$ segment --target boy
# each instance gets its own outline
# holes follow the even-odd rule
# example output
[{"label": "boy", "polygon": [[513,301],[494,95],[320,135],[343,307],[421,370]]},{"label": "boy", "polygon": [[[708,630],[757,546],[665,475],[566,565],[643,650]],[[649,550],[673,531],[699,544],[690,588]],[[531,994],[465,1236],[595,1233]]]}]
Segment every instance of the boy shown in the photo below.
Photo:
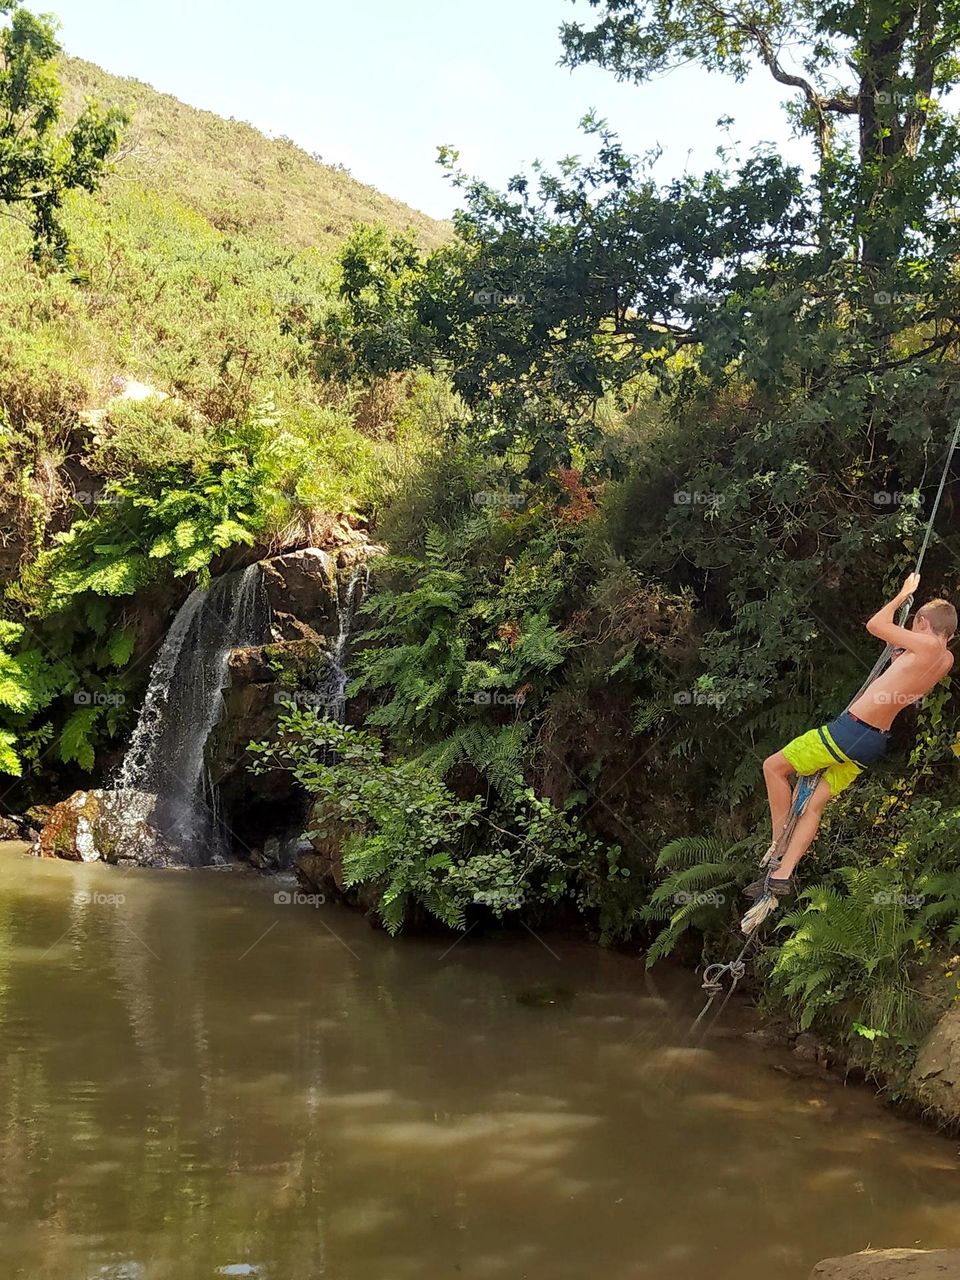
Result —
[{"label": "boy", "polygon": [[[764,761],[763,767],[771,814],[774,842],[764,861],[770,863],[768,874],[745,890],[750,897],[769,892],[779,897],[790,892],[792,872],[815,838],[825,805],[851,783],[865,767],[877,761],[886,751],[890,727],[899,712],[924,696],[951,671],[954,659],[947,646],[957,629],[957,610],[944,599],[934,599],[918,609],[910,629],[895,624],[896,610],[917,590],[920,575],[909,574],[899,594],[869,619],[866,630],[899,650],[892,661],[837,720],[801,735]],[[786,848],[772,861],[776,839],[788,819],[791,804],[793,776],[813,774],[822,769],[824,773],[798,821]]]}]

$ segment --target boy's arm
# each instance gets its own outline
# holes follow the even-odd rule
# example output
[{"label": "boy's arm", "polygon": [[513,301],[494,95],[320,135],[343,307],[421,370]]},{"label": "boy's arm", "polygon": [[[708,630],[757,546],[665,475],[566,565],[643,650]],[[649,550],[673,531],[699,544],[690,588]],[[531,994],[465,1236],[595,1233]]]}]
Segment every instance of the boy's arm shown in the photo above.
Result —
[{"label": "boy's arm", "polygon": [[873,635],[896,647],[918,653],[927,653],[938,643],[932,636],[917,632],[898,625],[895,621],[896,612],[900,607],[917,589],[920,579],[918,574],[910,574],[896,597],[881,608],[866,623],[867,630]]}]

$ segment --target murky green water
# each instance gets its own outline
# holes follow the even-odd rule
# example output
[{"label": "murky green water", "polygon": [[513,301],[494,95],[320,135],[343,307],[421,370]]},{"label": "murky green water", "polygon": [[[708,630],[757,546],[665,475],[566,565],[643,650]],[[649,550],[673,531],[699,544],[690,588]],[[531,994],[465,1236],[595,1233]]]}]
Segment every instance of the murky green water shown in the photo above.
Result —
[{"label": "murky green water", "polygon": [[[804,1280],[815,1260],[869,1246],[960,1246],[960,1177],[955,1144],[893,1118],[859,1090],[797,1080],[776,1070],[772,1057],[732,1039],[704,1052],[672,1049],[697,993],[679,974],[665,1004],[645,989],[638,964],[571,942],[390,941],[345,910],[276,904],[272,883],[228,872],[150,873],[29,860],[0,850],[0,1276],[48,1280],[174,1280],[239,1275],[275,1280],[643,1280]],[[562,986],[553,1005],[516,999],[539,983]]]}]

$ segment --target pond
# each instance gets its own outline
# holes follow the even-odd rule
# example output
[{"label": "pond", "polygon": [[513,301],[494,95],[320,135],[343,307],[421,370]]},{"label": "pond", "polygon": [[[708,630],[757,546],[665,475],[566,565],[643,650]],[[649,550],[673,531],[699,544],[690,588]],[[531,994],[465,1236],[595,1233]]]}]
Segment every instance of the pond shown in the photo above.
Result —
[{"label": "pond", "polygon": [[167,873],[35,860],[7,845],[0,860],[0,1275],[43,1280],[174,1280],[243,1275],[275,1280],[588,1280],[805,1280],[816,1260],[870,1246],[960,1246],[960,1184],[955,1143],[890,1114],[865,1090],[784,1071],[785,1060],[738,1037],[719,1037],[702,1051],[680,1048],[683,1031],[699,1004],[695,978],[673,970],[650,986],[637,959],[555,936],[390,939],[344,908],[289,903],[275,881],[232,871]]}]

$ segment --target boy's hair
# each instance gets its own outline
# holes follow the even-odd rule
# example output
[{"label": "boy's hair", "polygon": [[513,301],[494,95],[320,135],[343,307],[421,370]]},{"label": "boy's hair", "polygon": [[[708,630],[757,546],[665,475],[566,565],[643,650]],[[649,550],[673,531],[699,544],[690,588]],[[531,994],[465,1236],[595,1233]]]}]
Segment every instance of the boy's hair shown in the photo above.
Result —
[{"label": "boy's hair", "polygon": [[918,611],[917,616],[926,618],[932,631],[948,639],[956,633],[958,622],[958,616],[955,607],[944,599],[939,598],[927,602]]}]

